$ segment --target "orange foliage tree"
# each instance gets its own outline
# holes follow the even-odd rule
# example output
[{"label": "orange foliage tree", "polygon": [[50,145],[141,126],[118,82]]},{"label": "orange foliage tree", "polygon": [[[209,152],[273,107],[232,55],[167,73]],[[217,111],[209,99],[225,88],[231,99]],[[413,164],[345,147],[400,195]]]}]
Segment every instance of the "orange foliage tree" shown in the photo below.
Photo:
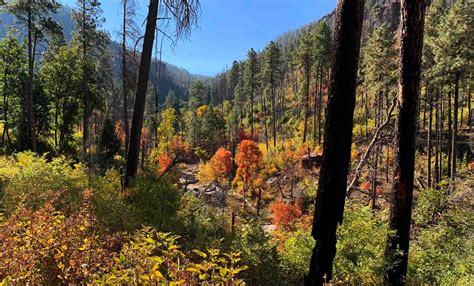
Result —
[{"label": "orange foliage tree", "polygon": [[167,169],[171,166],[172,162],[172,159],[168,156],[165,154],[160,154],[158,160],[159,164],[159,168],[158,173],[161,174],[162,174],[167,171]]},{"label": "orange foliage tree", "polygon": [[301,206],[298,204],[294,204],[288,203],[281,201],[270,204],[269,208],[273,215],[272,220],[273,224],[279,227],[282,227],[286,229],[290,228],[294,221],[302,216]]},{"label": "orange foliage tree", "polygon": [[206,180],[225,179],[229,175],[231,168],[232,160],[232,156],[231,152],[221,146],[216,152],[210,160],[209,162],[200,166],[199,176],[202,180]]},{"label": "orange foliage tree", "polygon": [[242,188],[244,192],[251,184],[252,179],[257,175],[263,159],[263,155],[258,146],[254,141],[248,140],[244,140],[240,142],[237,148],[238,152],[235,157],[235,161],[238,167],[234,181],[234,184],[242,183],[243,184]]}]

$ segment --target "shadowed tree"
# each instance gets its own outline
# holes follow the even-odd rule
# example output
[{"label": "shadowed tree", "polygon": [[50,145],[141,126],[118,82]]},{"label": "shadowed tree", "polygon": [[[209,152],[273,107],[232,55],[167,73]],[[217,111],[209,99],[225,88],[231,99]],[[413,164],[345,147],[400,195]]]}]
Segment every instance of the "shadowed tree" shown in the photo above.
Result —
[{"label": "shadowed tree", "polygon": [[385,285],[404,285],[407,268],[413,195],[413,187],[415,160],[415,150],[417,122],[417,109],[420,92],[420,76],[422,52],[425,8],[425,0],[419,0],[409,1],[403,0],[401,6],[402,17],[401,15],[399,83],[398,111],[395,148],[396,155],[395,164],[395,175],[392,189],[393,193],[389,222],[389,228],[396,233],[387,240],[386,258],[388,265],[384,277]]},{"label": "shadowed tree", "polygon": [[324,133],[323,154],[316,200],[316,205],[313,223],[312,235],[317,242],[313,250],[310,265],[309,273],[305,279],[305,285],[322,285],[324,281],[332,279],[332,270],[333,262],[336,252],[336,232],[338,224],[342,223],[346,191],[346,184],[350,158],[352,139],[353,117],[355,105],[356,85],[364,5],[364,0],[342,0],[338,3],[334,35],[334,52],[332,60],[332,75],[330,80],[329,95]]},{"label": "shadowed tree", "polygon": [[[125,178],[125,185],[129,185],[130,179],[135,177],[137,171],[143,122],[148,84],[149,73],[158,13],[159,0],[150,0],[149,5],[144,38],[139,69],[134,109],[131,127],[129,149],[127,154],[127,158]],[[199,0],[164,0],[165,14],[171,14],[176,24],[175,29],[176,37],[185,36],[189,34],[192,26],[196,23],[199,7]]]}]

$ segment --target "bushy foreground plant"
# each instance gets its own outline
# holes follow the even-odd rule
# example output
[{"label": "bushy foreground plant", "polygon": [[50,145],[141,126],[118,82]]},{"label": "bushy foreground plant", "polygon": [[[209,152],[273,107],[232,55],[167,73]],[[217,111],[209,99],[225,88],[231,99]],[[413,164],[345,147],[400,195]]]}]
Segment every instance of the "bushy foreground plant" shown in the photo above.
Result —
[{"label": "bushy foreground plant", "polygon": [[97,283],[111,285],[122,284],[131,285],[154,284],[186,285],[203,284],[238,284],[243,282],[236,276],[247,268],[241,265],[238,252],[226,253],[216,249],[208,249],[204,252],[197,250],[183,251],[178,244],[178,236],[159,232],[149,227],[145,227],[130,236],[126,234],[112,236],[101,231],[93,211],[93,196],[91,191],[84,191],[82,203],[77,211],[68,216],[53,207],[55,201],[47,202],[45,206],[34,211],[22,206],[6,220],[0,223],[0,280],[2,284],[23,284],[72,285]]},{"label": "bushy foreground plant", "polygon": [[3,193],[3,207],[7,213],[12,213],[20,202],[33,209],[37,209],[43,206],[45,202],[49,201],[60,192],[67,191],[62,194],[68,197],[63,199],[68,203],[62,206],[66,212],[74,210],[80,202],[81,198],[81,193],[87,186],[87,174],[82,165],[73,163],[73,162],[61,157],[48,161],[45,156],[36,156],[30,152],[20,153],[12,157],[4,157],[0,159],[0,194]]}]

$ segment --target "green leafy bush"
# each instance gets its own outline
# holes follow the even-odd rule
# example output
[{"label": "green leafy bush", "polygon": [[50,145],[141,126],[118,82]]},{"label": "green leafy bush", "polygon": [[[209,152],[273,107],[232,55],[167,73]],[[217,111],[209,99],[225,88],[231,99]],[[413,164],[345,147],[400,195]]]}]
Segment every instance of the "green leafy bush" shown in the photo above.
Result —
[{"label": "green leafy bush", "polygon": [[308,231],[299,230],[298,231],[291,233],[284,244],[284,249],[280,252],[282,268],[285,276],[285,284],[290,285],[302,285],[304,275],[308,272],[313,248],[315,244],[315,241]]},{"label": "green leafy bush", "polygon": [[242,225],[242,229],[238,233],[233,245],[233,250],[241,252],[242,261],[246,265],[251,266],[242,276],[245,281],[250,285],[281,285],[281,277],[280,262],[275,244],[271,242],[270,236],[263,231],[263,226],[260,220],[254,219],[249,219],[246,223]]},{"label": "green leafy bush", "polygon": [[337,252],[334,265],[334,280],[347,285],[381,285],[382,281],[384,266],[384,251],[387,237],[389,234],[389,230],[384,218],[376,214],[368,207],[356,207],[356,205],[349,203],[345,208],[343,224],[338,229],[337,233],[338,239],[337,248]]},{"label": "green leafy bush", "polygon": [[0,184],[3,195],[3,207],[7,213],[12,213],[20,203],[33,209],[37,209],[43,206],[45,202],[49,201],[61,191],[65,197],[61,202],[65,202],[61,206],[57,205],[67,212],[69,212],[76,208],[80,202],[82,190],[87,189],[87,174],[81,164],[76,164],[62,157],[48,161],[45,156],[37,156],[30,152],[24,153],[19,153],[12,157],[8,158],[2,158],[0,161]]}]

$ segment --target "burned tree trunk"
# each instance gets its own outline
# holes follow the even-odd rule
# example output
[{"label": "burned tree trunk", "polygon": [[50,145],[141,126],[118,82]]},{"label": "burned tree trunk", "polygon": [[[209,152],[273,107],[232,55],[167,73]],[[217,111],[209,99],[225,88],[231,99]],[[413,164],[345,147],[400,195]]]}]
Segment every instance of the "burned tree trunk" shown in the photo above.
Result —
[{"label": "burned tree trunk", "polygon": [[409,1],[405,0],[401,2],[402,15],[401,20],[399,92],[398,104],[399,111],[397,120],[396,154],[395,179],[393,185],[393,194],[389,222],[390,229],[395,231],[395,235],[388,238],[386,252],[386,259],[388,267],[385,272],[384,279],[386,285],[404,285],[407,268],[412,207],[415,158],[415,148],[417,121],[417,109],[420,93],[420,71],[422,52],[425,8],[425,0],[419,0]]},{"label": "burned tree trunk", "polygon": [[322,166],[321,166],[313,225],[312,234],[316,241],[311,258],[309,273],[305,279],[305,285],[321,285],[332,278],[332,266],[336,251],[336,228],[342,222],[346,192],[347,177],[349,165],[352,140],[353,116],[355,104],[356,86],[356,80],[360,47],[360,43],[364,6],[364,0],[341,0],[338,5],[334,36],[334,54],[332,60],[332,74],[330,82],[329,98],[325,122]]}]

